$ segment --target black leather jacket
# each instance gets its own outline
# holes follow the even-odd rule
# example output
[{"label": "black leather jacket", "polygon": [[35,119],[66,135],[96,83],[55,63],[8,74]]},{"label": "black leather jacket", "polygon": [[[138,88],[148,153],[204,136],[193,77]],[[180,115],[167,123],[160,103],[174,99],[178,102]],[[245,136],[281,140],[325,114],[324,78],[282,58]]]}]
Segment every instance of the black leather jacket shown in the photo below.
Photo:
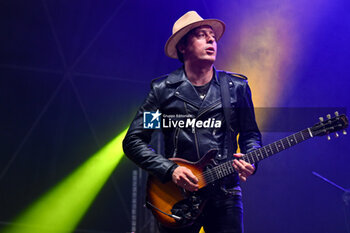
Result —
[{"label": "black leather jacket", "polygon": [[[225,159],[227,150],[224,150],[224,142],[226,125],[223,112],[217,71],[214,70],[214,76],[204,101],[200,99],[195,89],[186,76],[183,67],[169,74],[160,78],[153,80],[151,84],[151,90],[136,115],[123,142],[124,153],[139,166],[161,179],[165,182],[170,176],[169,171],[175,167],[175,163],[167,159],[170,157],[180,157],[192,161],[197,161],[209,150],[215,148],[219,150],[217,157],[218,160]],[[261,146],[261,135],[256,124],[250,90],[246,80],[240,78],[236,75],[224,72],[223,77],[230,79],[229,85],[231,97],[231,129],[234,133],[234,139],[239,132],[239,143],[241,152],[245,153]],[[206,120],[210,118],[222,121],[221,128],[162,128],[165,144],[165,155],[158,154],[148,146],[154,130],[143,128],[143,112],[155,112],[158,110],[163,115],[162,119],[169,120],[164,116],[169,116],[178,114],[194,116],[198,120]],[[237,143],[235,139],[234,144],[234,149],[237,150]]]}]

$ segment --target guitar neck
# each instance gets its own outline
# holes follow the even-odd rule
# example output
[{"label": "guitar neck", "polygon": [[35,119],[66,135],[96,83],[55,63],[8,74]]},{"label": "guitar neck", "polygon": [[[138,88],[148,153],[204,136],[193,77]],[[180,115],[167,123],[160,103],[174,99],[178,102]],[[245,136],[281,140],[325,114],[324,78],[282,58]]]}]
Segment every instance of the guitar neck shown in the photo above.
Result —
[{"label": "guitar neck", "polygon": [[[308,129],[303,130],[284,138],[250,152],[246,154],[241,158],[248,163],[252,164],[260,161],[289,148],[306,140],[313,137],[310,128],[306,128]],[[206,171],[207,175],[206,182],[210,183],[229,175],[235,172],[235,171],[232,165],[232,159],[219,165],[211,169]]]},{"label": "guitar neck", "polygon": [[307,129],[303,130],[284,138],[267,145],[248,153],[244,155],[242,159],[247,162],[251,164],[258,162],[275,154],[287,149],[308,139],[312,137],[312,133],[308,127]]}]

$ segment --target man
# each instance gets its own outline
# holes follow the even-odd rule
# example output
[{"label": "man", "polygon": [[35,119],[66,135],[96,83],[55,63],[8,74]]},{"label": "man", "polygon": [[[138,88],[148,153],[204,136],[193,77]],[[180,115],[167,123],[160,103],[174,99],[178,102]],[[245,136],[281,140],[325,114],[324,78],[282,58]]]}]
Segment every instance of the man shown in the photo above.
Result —
[{"label": "man", "polygon": [[[227,132],[232,132],[234,149],[233,154],[237,149],[236,137],[239,133],[239,145],[243,154],[260,147],[261,135],[256,124],[250,90],[244,76],[221,72],[217,72],[213,66],[217,56],[217,42],[224,33],[225,25],[222,21],[215,19],[204,20],[195,11],[190,11],[176,21],[173,28],[173,33],[166,43],[165,50],[166,55],[172,58],[176,58],[183,62],[183,67],[167,75],[152,81],[151,90],[135,117],[124,140],[123,145],[125,154],[139,166],[158,178],[163,182],[173,182],[180,187],[190,192],[199,190],[198,179],[191,170],[184,166],[180,166],[167,158],[176,157],[195,162],[201,158],[211,149],[217,149],[218,153],[215,158],[215,162],[220,163],[234,157],[228,151],[225,141]],[[216,184],[213,192],[196,223],[182,229],[169,229],[160,224],[159,228],[161,232],[198,232],[202,224],[206,233],[217,232],[243,232],[241,193],[239,178],[244,181],[255,172],[255,166],[237,159],[232,164],[237,172],[233,175],[226,177]],[[145,112],[153,112],[152,121],[158,118],[161,113],[164,119],[169,116],[174,117],[168,121],[178,120],[176,116],[192,117],[197,120],[207,121],[211,120],[220,123],[206,127],[180,127],[180,125],[163,127],[165,151],[163,155],[154,152],[148,145],[154,130],[146,129],[143,123]],[[226,131],[226,127],[220,88],[220,78],[228,79],[230,98],[230,129]],[[235,158],[243,155],[235,154]]]}]

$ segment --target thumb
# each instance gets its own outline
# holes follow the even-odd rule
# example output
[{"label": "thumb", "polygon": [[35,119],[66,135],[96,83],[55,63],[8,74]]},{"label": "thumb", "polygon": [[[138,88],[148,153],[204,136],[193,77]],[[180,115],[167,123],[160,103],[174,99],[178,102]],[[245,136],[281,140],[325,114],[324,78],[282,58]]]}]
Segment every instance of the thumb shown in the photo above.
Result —
[{"label": "thumb", "polygon": [[234,157],[239,158],[243,156],[244,155],[240,153],[236,153],[235,155],[234,153]]}]

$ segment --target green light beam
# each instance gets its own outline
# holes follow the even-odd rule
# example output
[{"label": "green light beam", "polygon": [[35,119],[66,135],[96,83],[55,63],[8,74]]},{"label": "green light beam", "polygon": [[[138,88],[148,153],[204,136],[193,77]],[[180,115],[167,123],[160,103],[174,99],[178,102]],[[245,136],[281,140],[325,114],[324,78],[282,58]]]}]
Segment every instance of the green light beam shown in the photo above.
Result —
[{"label": "green light beam", "polygon": [[75,171],[42,197],[29,207],[13,222],[14,224],[4,229],[3,233],[67,233],[73,232],[76,227],[109,177],[116,167],[123,156],[122,141],[127,131],[127,129],[120,134],[90,158]]}]

